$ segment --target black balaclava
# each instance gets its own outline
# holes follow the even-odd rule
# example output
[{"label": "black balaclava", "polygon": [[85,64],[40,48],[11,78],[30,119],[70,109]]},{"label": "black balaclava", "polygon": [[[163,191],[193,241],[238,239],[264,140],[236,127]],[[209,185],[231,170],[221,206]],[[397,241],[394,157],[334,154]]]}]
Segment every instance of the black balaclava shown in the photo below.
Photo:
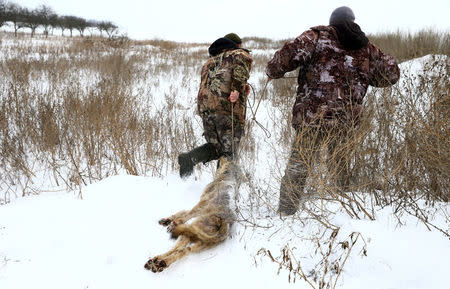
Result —
[{"label": "black balaclava", "polygon": [[354,22],[355,16],[352,10],[349,7],[343,6],[338,8],[333,11],[330,17],[330,25],[335,29],[340,43],[345,49],[350,50],[355,50],[360,49],[366,46],[369,41],[359,26]]}]

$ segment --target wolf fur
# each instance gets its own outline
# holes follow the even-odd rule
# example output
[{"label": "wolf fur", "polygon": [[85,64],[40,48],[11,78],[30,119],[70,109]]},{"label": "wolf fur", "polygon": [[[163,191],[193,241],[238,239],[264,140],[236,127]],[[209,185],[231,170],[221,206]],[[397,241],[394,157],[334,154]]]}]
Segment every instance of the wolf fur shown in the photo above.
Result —
[{"label": "wolf fur", "polygon": [[[161,272],[176,261],[191,253],[214,247],[228,237],[230,228],[233,222],[234,218],[233,212],[230,208],[230,198],[229,194],[236,184],[236,165],[231,161],[224,157],[222,157],[213,181],[207,185],[202,194],[199,203],[190,210],[179,212],[167,218],[163,218],[158,223],[167,227],[167,231],[178,241],[173,248],[165,253],[149,259],[144,267],[153,272]],[[195,218],[192,223],[186,224],[191,218]]]}]

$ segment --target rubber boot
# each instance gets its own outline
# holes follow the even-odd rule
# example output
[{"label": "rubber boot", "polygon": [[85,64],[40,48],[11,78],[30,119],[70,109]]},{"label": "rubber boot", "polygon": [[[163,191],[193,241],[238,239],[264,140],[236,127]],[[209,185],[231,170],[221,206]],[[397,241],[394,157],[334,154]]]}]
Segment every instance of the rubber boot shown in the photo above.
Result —
[{"label": "rubber boot", "polygon": [[180,154],[178,157],[178,163],[180,166],[180,177],[185,178],[189,176],[193,173],[193,167],[197,164],[201,162],[206,163],[212,160],[220,158],[214,146],[210,143],[205,144],[196,148],[189,152]]}]

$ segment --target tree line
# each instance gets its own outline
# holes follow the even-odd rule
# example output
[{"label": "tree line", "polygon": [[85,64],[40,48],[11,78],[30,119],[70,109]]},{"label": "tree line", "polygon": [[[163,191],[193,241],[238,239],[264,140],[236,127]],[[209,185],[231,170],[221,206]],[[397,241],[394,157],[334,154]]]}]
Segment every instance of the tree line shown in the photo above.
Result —
[{"label": "tree line", "polygon": [[81,17],[69,15],[57,15],[51,7],[43,4],[34,9],[31,9],[24,7],[12,2],[7,2],[4,0],[0,0],[0,28],[9,23],[13,27],[16,38],[17,34],[20,29],[30,29],[32,38],[35,34],[37,28],[41,27],[46,38],[55,29],[61,29],[61,35],[64,36],[64,31],[69,31],[72,38],[74,31],[77,31],[82,38],[88,29],[97,30],[102,36],[105,32],[109,39],[118,33],[118,26],[110,21],[87,20]]}]

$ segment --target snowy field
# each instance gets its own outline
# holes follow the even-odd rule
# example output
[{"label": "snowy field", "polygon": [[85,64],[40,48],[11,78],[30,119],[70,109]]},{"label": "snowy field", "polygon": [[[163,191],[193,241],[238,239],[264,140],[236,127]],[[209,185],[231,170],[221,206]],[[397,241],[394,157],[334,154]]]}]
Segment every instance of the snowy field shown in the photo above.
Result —
[{"label": "snowy field", "polygon": [[[272,260],[267,252],[277,261],[281,260],[283,248],[289,248],[290,256],[297,256],[294,266],[300,265],[310,280],[314,279],[313,269],[320,260],[313,238],[323,240],[331,237],[315,236],[324,232],[315,221],[298,222],[304,212],[299,212],[295,218],[282,218],[270,212],[256,213],[257,224],[253,226],[243,221],[233,224],[231,237],[215,248],[188,256],[177,262],[161,273],[155,274],[143,268],[148,258],[169,250],[175,243],[157,220],[197,204],[204,187],[211,181],[214,165],[204,166],[187,180],[181,180],[175,171],[161,177],[137,176],[119,174],[85,186],[79,191],[69,191],[46,180],[35,180],[34,185],[43,183],[41,195],[12,198],[9,204],[0,205],[0,289],[59,289],[180,288],[313,288],[307,282]],[[344,265],[342,272],[328,273],[329,288],[362,289],[449,289],[448,273],[450,269],[450,240],[441,232],[408,215],[394,215],[390,206],[374,211],[375,220],[351,218],[341,207],[316,200],[310,205],[319,207],[325,204],[333,213],[327,218],[340,228],[329,256]],[[276,158],[273,153],[279,139],[273,123],[280,111],[271,111],[270,103],[263,101],[256,117],[272,135],[269,140],[263,130],[255,126],[254,131],[256,146],[254,158],[241,160],[243,169],[254,171],[255,184],[271,186],[276,200],[279,180],[271,182],[278,171],[285,166],[289,144],[279,150],[284,158]],[[166,79],[156,78],[141,91],[153,95],[155,107],[174,83],[185,83],[184,74],[197,79],[198,67],[192,67],[188,72],[170,75]],[[450,204],[438,203],[431,209],[432,223],[450,233]],[[179,107],[195,115],[193,103],[198,83],[188,81],[188,85],[177,88],[183,101]],[[431,60],[431,55],[401,64],[402,78],[420,74],[421,68]],[[249,81],[260,89],[263,72],[255,70]],[[200,119],[193,116],[194,127],[201,143]],[[344,243],[354,241],[350,249],[341,249]],[[449,62],[446,56],[438,56],[439,62]],[[274,53],[258,49],[255,54]],[[245,198],[245,183],[241,193]],[[4,39],[3,46],[10,45]],[[401,82],[396,88],[402,89]]]},{"label": "snowy field", "polygon": [[[196,181],[192,179],[182,181],[174,174],[161,179],[121,175],[112,177],[86,187],[83,193],[83,200],[72,194],[50,193],[19,199],[0,208],[0,288],[10,289],[29,288],[68,288],[188,288],[299,288],[311,288],[308,284],[299,280],[289,283],[287,273],[283,270],[277,275],[278,265],[256,254],[260,248],[272,249],[273,253],[278,255],[279,248],[287,243],[301,251],[300,243],[291,243],[292,229],[307,230],[299,226],[293,226],[289,218],[283,220],[275,216],[269,217],[273,225],[270,229],[246,229],[243,225],[235,224],[231,238],[215,248],[186,257],[158,275],[146,270],[142,267],[148,258],[166,251],[176,243],[156,221],[179,210],[189,208],[196,203],[207,180]],[[367,257],[355,250],[335,288],[412,289],[447,289],[450,254],[450,242],[440,232],[427,230],[425,226],[414,218],[407,218],[401,227],[390,213],[390,207],[378,212],[376,221],[350,219],[346,214],[337,215],[337,221],[345,231],[339,234],[359,232],[365,236]],[[448,226],[442,218],[436,222],[443,226]]]}]

